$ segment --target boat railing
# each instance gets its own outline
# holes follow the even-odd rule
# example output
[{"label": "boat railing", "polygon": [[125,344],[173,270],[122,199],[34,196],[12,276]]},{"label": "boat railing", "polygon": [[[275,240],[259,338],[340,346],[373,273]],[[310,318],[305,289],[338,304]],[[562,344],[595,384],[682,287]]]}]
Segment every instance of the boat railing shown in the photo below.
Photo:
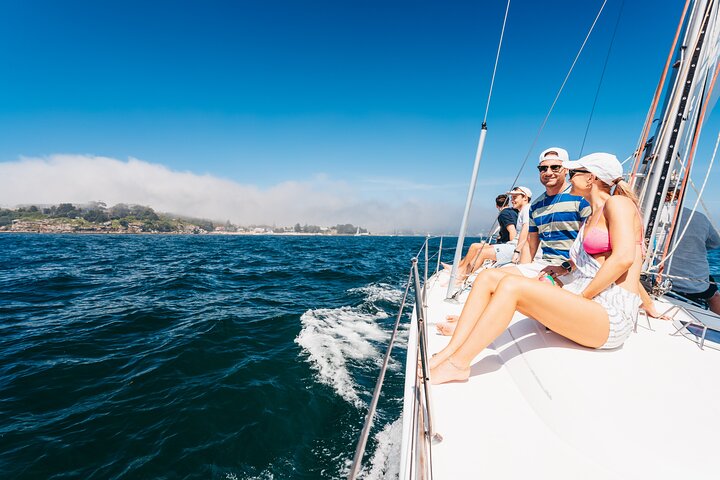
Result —
[{"label": "boat railing", "polygon": [[[424,479],[432,477],[432,442],[440,440],[440,436],[433,430],[432,413],[432,404],[429,383],[429,357],[427,349],[427,328],[426,323],[427,293],[426,288],[430,271],[430,262],[435,260],[435,273],[439,272],[443,237],[435,237],[427,236],[418,254],[411,259],[411,265],[394,326],[366,416],[348,476],[350,480],[356,479],[361,472],[362,462],[390,358],[407,302],[411,285],[414,290],[417,333],[416,355],[408,355],[408,359],[419,359],[415,370],[406,369],[415,373],[411,436],[410,478]],[[429,254],[430,240],[439,238],[439,247],[434,255]],[[423,282],[420,281],[420,269],[418,265],[420,257],[424,259]]]}]

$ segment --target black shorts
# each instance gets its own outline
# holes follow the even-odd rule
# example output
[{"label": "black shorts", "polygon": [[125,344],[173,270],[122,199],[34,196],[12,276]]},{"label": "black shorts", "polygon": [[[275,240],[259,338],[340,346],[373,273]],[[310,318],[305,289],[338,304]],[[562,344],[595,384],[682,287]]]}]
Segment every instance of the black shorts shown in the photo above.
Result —
[{"label": "black shorts", "polygon": [[718,290],[717,285],[714,278],[710,274],[709,278],[710,286],[706,291],[697,293],[686,293],[678,291],[675,292],[691,300],[698,302],[703,302],[709,300]]}]

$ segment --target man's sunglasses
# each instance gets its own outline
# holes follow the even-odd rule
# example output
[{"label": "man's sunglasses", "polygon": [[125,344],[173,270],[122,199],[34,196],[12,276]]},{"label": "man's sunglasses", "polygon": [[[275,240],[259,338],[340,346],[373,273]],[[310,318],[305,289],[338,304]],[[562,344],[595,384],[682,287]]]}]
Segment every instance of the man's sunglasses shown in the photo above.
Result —
[{"label": "man's sunglasses", "polygon": [[562,165],[553,165],[549,166],[545,165],[540,165],[536,167],[538,169],[540,173],[543,173],[550,169],[552,173],[556,173],[560,171],[563,168]]},{"label": "man's sunglasses", "polygon": [[587,170],[580,169],[576,169],[574,170],[570,170],[569,173],[569,178],[572,179],[576,174],[583,173],[592,173]]}]

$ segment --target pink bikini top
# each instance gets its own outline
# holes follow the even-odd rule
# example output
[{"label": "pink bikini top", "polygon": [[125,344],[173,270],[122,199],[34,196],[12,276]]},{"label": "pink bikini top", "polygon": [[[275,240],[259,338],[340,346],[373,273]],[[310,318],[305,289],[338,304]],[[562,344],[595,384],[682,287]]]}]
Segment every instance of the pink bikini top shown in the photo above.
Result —
[{"label": "pink bikini top", "polygon": [[591,255],[596,255],[606,253],[612,250],[610,239],[609,231],[597,227],[593,227],[584,231],[583,246],[586,252]]},{"label": "pink bikini top", "polygon": [[[592,227],[584,229],[583,238],[583,247],[588,254],[593,255],[603,254],[612,251],[609,231],[594,225]],[[596,225],[602,215],[604,204],[600,213],[597,217],[595,223]],[[637,242],[638,245],[643,245],[642,236]]]}]

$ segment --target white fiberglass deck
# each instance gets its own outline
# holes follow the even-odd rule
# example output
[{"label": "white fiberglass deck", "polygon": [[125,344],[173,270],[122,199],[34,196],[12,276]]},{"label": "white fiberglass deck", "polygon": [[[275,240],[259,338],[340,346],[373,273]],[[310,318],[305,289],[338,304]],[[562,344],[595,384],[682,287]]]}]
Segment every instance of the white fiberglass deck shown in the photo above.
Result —
[{"label": "white fiberglass deck", "polygon": [[[601,351],[583,348],[551,332],[535,321],[516,313],[511,328],[475,359],[469,382],[432,386],[435,431],[442,435],[443,441],[433,446],[432,460],[434,479],[490,478],[497,479],[605,479],[661,478],[720,479],[720,467],[717,463],[720,421],[720,352],[706,347],[703,351],[689,339],[670,335],[675,329],[670,321],[640,319],[638,330],[619,350]],[[445,288],[432,278],[428,283],[428,335],[430,352],[437,352],[449,339],[435,333],[435,323],[445,320],[446,315],[460,313],[461,305],[444,302]],[[409,437],[408,400],[412,398],[415,359],[413,348],[409,348],[406,384],[403,435],[403,462],[407,462],[406,441]],[[416,344],[416,326],[413,322],[409,344]],[[657,303],[662,312],[668,307]]]}]

